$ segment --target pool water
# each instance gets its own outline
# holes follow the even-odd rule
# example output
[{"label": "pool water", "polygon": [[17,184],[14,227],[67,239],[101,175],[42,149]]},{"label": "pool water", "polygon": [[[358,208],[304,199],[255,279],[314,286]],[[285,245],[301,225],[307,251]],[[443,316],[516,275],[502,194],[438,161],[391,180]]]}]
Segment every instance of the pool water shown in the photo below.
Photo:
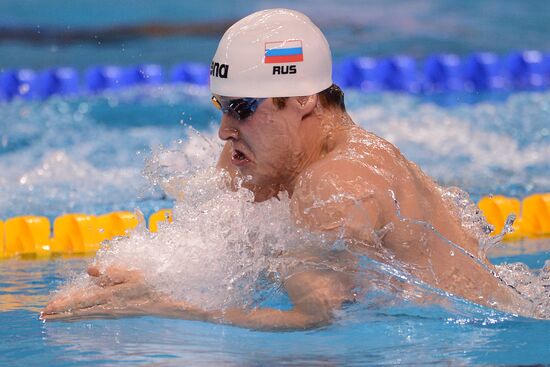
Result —
[{"label": "pool water", "polygon": [[[49,261],[8,260],[0,263],[0,315],[1,329],[0,364],[105,365],[289,365],[429,363],[445,364],[504,363],[519,364],[550,363],[550,345],[547,341],[550,322],[513,316],[454,299],[452,309],[397,303],[390,307],[380,307],[368,302],[350,306],[341,313],[333,325],[317,330],[290,333],[262,332],[198,322],[147,317],[112,320],[91,320],[66,323],[42,323],[37,316],[51,292],[76,273],[82,273],[90,259],[60,259]],[[212,153],[218,149],[190,144],[189,124],[207,138],[215,135],[217,112],[208,101],[208,91],[182,85],[129,90],[123,93],[68,100],[54,98],[44,103],[15,102],[2,107],[0,121],[3,138],[0,163],[0,213],[5,217],[31,213],[52,218],[64,212],[104,213],[108,211],[140,209],[147,215],[156,210],[173,205],[173,201],[143,176],[144,163],[153,151],[191,150],[192,161],[182,163],[184,168],[215,159]],[[391,94],[367,95],[348,93],[349,111],[357,122],[396,143],[404,153],[443,184],[463,186],[475,198],[491,193],[523,196],[533,192],[549,192],[547,124],[544,115],[550,103],[550,93],[528,93],[472,104],[443,105],[432,99]],[[522,262],[538,270],[550,256],[550,240],[505,244],[491,254],[497,262]],[[274,306],[288,307],[284,299],[271,300]]]},{"label": "pool water", "polygon": [[[4,261],[0,267],[0,320],[3,325],[0,332],[3,341],[0,345],[0,364],[13,366],[42,365],[69,366],[113,365],[120,366],[154,365],[167,366],[196,365],[293,365],[298,366],[311,365],[424,364],[468,365],[477,364],[530,364],[550,362],[550,347],[547,339],[550,322],[513,316],[469,304],[459,304],[453,312],[439,307],[404,304],[390,307],[354,305],[345,309],[333,325],[315,330],[300,332],[262,332],[208,323],[148,317],[70,322],[39,322],[37,313],[47,300],[50,292],[63,282],[68,273],[83,271],[87,261],[81,259],[45,261]],[[538,267],[550,256],[550,240],[503,246],[498,251],[505,253],[523,253],[521,260]],[[499,261],[515,258],[499,256]]]},{"label": "pool water", "polygon": [[[312,0],[293,1],[289,0],[233,1],[212,0],[208,2],[184,2],[176,0],[120,0],[115,3],[108,0],[84,0],[68,3],[62,0],[51,0],[46,3],[38,0],[3,0],[0,4],[0,25],[13,29],[28,27],[46,35],[51,31],[91,30],[114,25],[132,25],[156,22],[163,24],[209,23],[224,20],[234,20],[261,9],[279,7],[289,7],[306,13],[325,32],[336,60],[352,55],[389,56],[399,54],[423,57],[435,52],[451,52],[463,55],[480,51],[491,51],[501,54],[522,49],[550,50],[550,41],[547,36],[550,17],[545,3],[537,0],[512,1],[485,0],[457,2],[453,0],[369,0],[342,0],[337,2]],[[55,42],[29,43],[8,39],[0,42],[0,69],[26,67],[37,69],[63,65],[84,68],[97,64],[131,65],[146,62],[170,66],[183,61],[210,62],[220,35],[219,31],[212,34],[197,36],[176,35],[162,38],[132,37],[100,42],[96,39],[72,43]]]},{"label": "pool water", "polygon": [[[186,143],[191,128],[199,131],[216,145],[221,143],[216,137],[219,112],[210,104],[208,90],[187,85],[174,85],[132,89],[100,95],[67,99],[56,97],[44,102],[15,101],[1,106],[0,113],[0,212],[3,218],[27,214],[45,215],[52,219],[64,212],[94,213],[139,208],[146,216],[155,210],[172,206],[172,201],[146,179],[143,174],[144,164],[154,150],[193,150],[194,146]],[[474,200],[490,193],[521,197],[538,192],[548,192],[550,185],[550,130],[548,126],[550,92],[518,93],[505,96],[471,96],[468,103],[462,102],[462,95],[447,95],[448,99],[454,98],[452,106],[431,96],[424,97],[395,94],[362,94],[349,90],[346,96],[347,110],[357,123],[396,144],[406,156],[445,186],[457,186],[469,192]],[[208,159],[214,161],[217,150],[204,142],[193,153],[195,162],[181,162],[190,166]]]},{"label": "pool water", "polygon": [[[339,313],[335,324],[320,329],[301,332],[263,332],[206,323],[150,317],[42,323],[37,315],[56,288],[84,270],[89,259],[17,260],[0,261],[0,365],[113,366],[160,365],[290,365],[445,364],[449,365],[550,363],[550,322],[514,316],[452,298],[450,307],[393,302],[391,306],[380,306],[375,302],[358,302]],[[15,101],[0,105],[0,219],[32,213],[53,218],[67,212],[101,213],[139,208],[145,215],[174,204],[174,200],[159,189],[163,175],[207,164],[215,159],[219,112],[212,107],[207,90],[187,85],[164,85],[69,98],[55,97],[44,102]],[[520,197],[539,192],[550,192],[550,92],[503,94],[455,94],[416,96],[388,93],[364,94],[346,90],[346,103],[351,116],[359,124],[391,141],[442,185],[462,187],[475,200],[492,193]],[[550,49],[547,13],[538,1],[514,2],[488,1],[465,2],[429,1],[380,1],[300,2],[299,9],[306,12],[326,30],[336,58],[354,54],[378,56],[405,53],[421,57],[441,51],[463,54],[483,49],[503,53],[519,48]],[[251,8],[248,2],[238,1],[228,8],[225,2],[189,5],[180,1],[117,1],[48,2],[7,0],[0,3],[0,24],[76,27],[154,21],[211,21],[236,18],[260,8],[293,5],[284,1],[261,1]],[[0,42],[0,69],[25,66],[38,69],[65,64],[83,69],[97,63],[131,64],[154,61],[168,66],[181,61],[209,62],[217,41],[215,36],[195,37],[181,36],[158,39],[140,38],[106,44],[32,45],[17,41]],[[496,263],[521,261],[533,269],[540,269],[550,257],[550,239],[501,244],[489,254]],[[187,160],[158,165],[153,177],[147,168],[152,155],[185,151]],[[288,307],[288,300],[280,293],[270,300],[275,307]]]}]

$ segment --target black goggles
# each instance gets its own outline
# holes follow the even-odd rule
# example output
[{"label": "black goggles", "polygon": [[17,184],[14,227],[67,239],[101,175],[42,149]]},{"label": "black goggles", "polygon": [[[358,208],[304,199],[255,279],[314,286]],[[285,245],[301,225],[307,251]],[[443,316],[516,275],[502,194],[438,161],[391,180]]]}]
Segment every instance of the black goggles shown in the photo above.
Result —
[{"label": "black goggles", "polygon": [[251,116],[256,110],[258,107],[266,98],[246,98],[232,99],[225,97],[213,95],[212,98],[212,103],[220,110],[224,113],[228,113],[232,117],[239,121],[244,120]]}]

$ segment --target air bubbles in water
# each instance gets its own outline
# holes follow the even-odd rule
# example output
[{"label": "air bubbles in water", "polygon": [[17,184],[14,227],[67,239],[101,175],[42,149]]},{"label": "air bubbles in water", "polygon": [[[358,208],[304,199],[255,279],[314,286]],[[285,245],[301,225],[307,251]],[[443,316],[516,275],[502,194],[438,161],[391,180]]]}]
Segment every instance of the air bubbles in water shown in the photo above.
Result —
[{"label": "air bubbles in water", "polygon": [[250,191],[242,189],[236,192],[229,191],[223,186],[224,176],[213,167],[188,176],[182,188],[184,200],[176,202],[173,211],[173,223],[161,226],[158,233],[150,233],[144,229],[134,232],[130,238],[117,240],[99,253],[96,262],[101,266],[116,264],[141,270],[146,276],[146,280],[156,288],[176,298],[210,309],[253,304],[261,279],[268,277],[274,282],[272,286],[277,289],[281,286],[271,274],[280,274],[293,264],[290,256],[285,256],[288,252],[314,245],[321,246],[323,242],[316,236],[297,230],[288,210],[288,198],[272,199],[262,203],[253,203],[253,197]]},{"label": "air bubbles in water", "polygon": [[550,268],[547,263],[541,270],[532,270],[525,264],[520,262],[509,264],[505,264],[497,266],[498,274],[509,284],[515,288],[523,295],[533,303],[533,309],[531,312],[534,317],[550,319]]}]

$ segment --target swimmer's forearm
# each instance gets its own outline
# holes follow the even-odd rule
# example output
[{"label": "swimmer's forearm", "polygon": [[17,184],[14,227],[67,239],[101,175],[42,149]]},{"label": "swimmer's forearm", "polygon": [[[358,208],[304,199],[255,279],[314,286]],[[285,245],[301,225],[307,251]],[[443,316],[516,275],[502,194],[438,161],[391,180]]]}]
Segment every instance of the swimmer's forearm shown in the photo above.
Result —
[{"label": "swimmer's forearm", "polygon": [[296,309],[285,311],[267,308],[262,308],[253,310],[233,309],[227,310],[219,315],[215,321],[227,324],[255,329],[266,330],[299,330],[310,329],[328,325],[331,321],[331,315],[315,314],[302,312]]},{"label": "swimmer's forearm", "polygon": [[179,302],[170,302],[162,304],[157,304],[156,309],[150,311],[160,316],[179,318],[191,320],[205,321],[262,330],[299,330],[310,329],[327,325],[331,322],[332,314],[328,312],[318,313],[312,313],[304,312],[296,308],[291,310],[285,311],[269,308],[261,308],[248,310],[237,308],[222,310],[208,311]]}]

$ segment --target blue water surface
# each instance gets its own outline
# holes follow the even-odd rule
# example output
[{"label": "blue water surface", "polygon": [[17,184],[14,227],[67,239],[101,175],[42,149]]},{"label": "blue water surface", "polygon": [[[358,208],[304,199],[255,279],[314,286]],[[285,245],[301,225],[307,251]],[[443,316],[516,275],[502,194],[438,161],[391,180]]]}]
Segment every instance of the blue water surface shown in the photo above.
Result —
[{"label": "blue water surface", "polygon": [[[170,366],[191,365],[286,365],[301,366],[305,365],[428,364],[462,365],[481,364],[521,364],[550,363],[550,346],[547,339],[550,322],[513,316],[469,304],[458,313],[434,306],[405,305],[388,307],[359,304],[346,308],[333,325],[316,330],[296,332],[262,332],[201,322],[148,317],[70,322],[42,322],[38,320],[38,312],[49,296],[68,274],[83,271],[88,261],[80,259],[52,261],[33,261],[11,260],[0,263],[0,319],[1,325],[0,364],[15,366],[42,365],[70,366],[109,365],[123,366],[154,365]],[[527,262],[536,263],[550,256],[550,241],[539,243],[546,251],[524,256]],[[512,248],[518,244],[507,245]]]},{"label": "blue water surface", "polygon": [[[462,55],[480,51],[488,51],[505,54],[514,50],[531,49],[550,51],[550,41],[547,36],[549,30],[550,16],[545,1],[531,0],[518,1],[508,0],[470,0],[457,2],[453,0],[351,0],[331,1],[303,0],[299,2],[287,0],[263,0],[251,2],[246,0],[197,2],[172,0],[149,1],[145,0],[82,0],[75,2],[52,0],[46,2],[35,0],[3,0],[0,4],[0,25],[12,29],[29,27],[45,34],[51,29],[69,31],[94,29],[98,30],[117,25],[134,25],[150,23],[171,24],[215,23],[222,21],[233,21],[260,9],[286,7],[303,11],[326,33],[336,60],[352,55],[384,56],[406,54],[422,58],[431,53],[452,52]],[[68,43],[30,43],[8,39],[0,41],[0,69],[26,67],[37,69],[65,65],[83,68],[97,64],[115,64],[128,65],[149,62],[168,66],[184,61],[210,62],[222,31],[204,35],[175,35],[163,38],[133,37],[104,42],[93,41]]]}]

